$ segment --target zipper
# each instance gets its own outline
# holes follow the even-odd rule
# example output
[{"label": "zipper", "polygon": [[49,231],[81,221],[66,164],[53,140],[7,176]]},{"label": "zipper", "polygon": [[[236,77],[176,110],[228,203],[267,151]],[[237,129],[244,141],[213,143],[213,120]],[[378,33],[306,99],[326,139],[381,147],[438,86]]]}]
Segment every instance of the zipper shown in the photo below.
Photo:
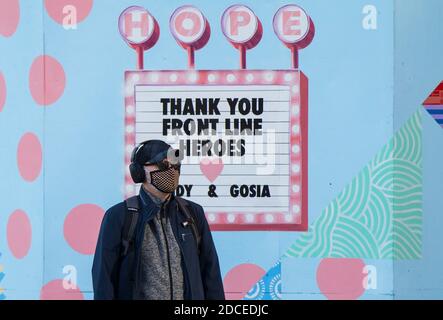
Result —
[{"label": "zipper", "polygon": [[169,276],[170,292],[170,300],[173,300],[173,292],[172,277],[172,273],[170,261],[170,256],[169,245],[165,230],[165,225],[166,219],[164,210],[163,206],[162,206],[160,214],[161,214],[161,223],[163,234],[165,240],[167,253],[167,259]]}]

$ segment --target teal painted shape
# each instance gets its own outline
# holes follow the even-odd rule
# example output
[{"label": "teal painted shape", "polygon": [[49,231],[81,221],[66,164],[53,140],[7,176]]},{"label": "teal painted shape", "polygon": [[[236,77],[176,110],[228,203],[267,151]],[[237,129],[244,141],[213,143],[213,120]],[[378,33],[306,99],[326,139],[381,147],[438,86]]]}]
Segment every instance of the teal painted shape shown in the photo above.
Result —
[{"label": "teal painted shape", "polygon": [[391,259],[421,259],[422,231],[422,174],[421,113],[419,109],[370,162],[328,206],[305,234],[301,235],[284,255],[288,257],[317,257]]},{"label": "teal painted shape", "polygon": [[340,258],[403,259],[421,259],[422,209],[422,117],[420,108],[349,184],[324,210],[320,217],[311,225],[306,233],[300,236],[281,258],[251,289],[243,299],[248,300],[281,300],[281,259],[298,257],[321,258],[331,257]]}]

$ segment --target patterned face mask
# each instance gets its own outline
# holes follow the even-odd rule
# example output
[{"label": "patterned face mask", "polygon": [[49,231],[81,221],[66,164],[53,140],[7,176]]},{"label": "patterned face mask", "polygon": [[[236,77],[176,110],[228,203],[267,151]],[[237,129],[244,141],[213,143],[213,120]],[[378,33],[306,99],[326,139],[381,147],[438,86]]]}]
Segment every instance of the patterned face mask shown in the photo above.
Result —
[{"label": "patterned face mask", "polygon": [[168,168],[170,169],[163,170],[159,170],[151,171],[150,174],[151,180],[151,184],[158,190],[164,193],[171,193],[175,191],[178,186],[179,181],[180,171],[173,167]]}]

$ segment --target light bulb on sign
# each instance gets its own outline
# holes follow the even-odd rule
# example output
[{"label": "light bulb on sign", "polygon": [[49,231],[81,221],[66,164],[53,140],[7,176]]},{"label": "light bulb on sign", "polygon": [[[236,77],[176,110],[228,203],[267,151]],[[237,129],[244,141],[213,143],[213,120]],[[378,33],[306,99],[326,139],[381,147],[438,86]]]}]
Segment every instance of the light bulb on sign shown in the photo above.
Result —
[{"label": "light bulb on sign", "polygon": [[240,65],[241,69],[246,69],[246,50],[254,48],[261,40],[263,32],[262,24],[258,18],[251,9],[243,5],[233,5],[225,10],[221,19],[221,24],[222,30],[225,36],[232,45],[240,51]]},{"label": "light bulb on sign", "polygon": [[188,53],[188,67],[193,69],[195,65],[194,58],[194,51],[200,49],[206,45],[210,37],[210,27],[208,22],[200,10],[193,6],[187,5],[175,10],[170,19],[170,31],[180,46],[186,49]]},{"label": "light bulb on sign", "polygon": [[143,70],[143,52],[154,46],[158,40],[160,32],[158,23],[155,19],[145,8],[138,6],[131,6],[124,10],[119,17],[118,24],[120,34],[126,43],[137,52],[138,58],[138,68]]},{"label": "light bulb on sign", "polygon": [[286,5],[279,9],[274,16],[273,21],[273,25],[274,31],[277,36],[284,44],[286,46],[291,49],[292,61],[292,67],[297,70],[298,66],[298,50],[307,47],[313,40],[315,33],[315,28],[312,19],[308,16],[304,10],[296,5]]}]

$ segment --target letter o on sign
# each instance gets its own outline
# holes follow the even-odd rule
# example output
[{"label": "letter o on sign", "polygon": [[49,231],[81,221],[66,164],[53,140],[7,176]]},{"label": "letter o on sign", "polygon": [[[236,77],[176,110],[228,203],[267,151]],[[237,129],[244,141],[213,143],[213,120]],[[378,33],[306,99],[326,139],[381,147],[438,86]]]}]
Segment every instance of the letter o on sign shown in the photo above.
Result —
[{"label": "letter o on sign", "polygon": [[178,8],[175,10],[170,19],[170,30],[177,42],[184,48],[191,47],[197,50],[203,47],[208,42],[210,35],[210,29],[209,24],[200,10],[192,6],[187,5]]},{"label": "letter o on sign", "polygon": [[314,26],[310,18],[303,9],[295,5],[286,5],[279,9],[274,16],[273,23],[274,31],[279,39],[287,46],[291,47],[295,46],[301,49],[309,45],[313,38],[314,30]]},{"label": "letter o on sign", "polygon": [[119,18],[119,31],[124,40],[128,43],[128,45],[134,48],[141,47],[146,50],[155,45],[159,37],[159,27],[157,22],[153,16],[144,8],[139,6],[131,6],[122,12]]},{"label": "letter o on sign", "polygon": [[225,36],[231,43],[234,47],[238,48],[242,46],[250,49],[256,46],[261,39],[263,31],[261,23],[257,16],[253,12],[252,10],[245,6],[241,5],[234,5],[225,10],[222,16],[221,22],[222,30]]}]

